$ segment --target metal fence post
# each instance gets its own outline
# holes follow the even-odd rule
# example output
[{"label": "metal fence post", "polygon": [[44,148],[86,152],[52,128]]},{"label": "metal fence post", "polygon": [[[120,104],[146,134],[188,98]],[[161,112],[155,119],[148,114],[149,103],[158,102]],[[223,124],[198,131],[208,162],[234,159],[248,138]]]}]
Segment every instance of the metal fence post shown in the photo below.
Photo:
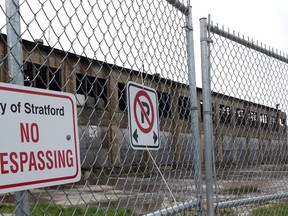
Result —
[{"label": "metal fence post", "polygon": [[213,163],[212,159],[213,155],[213,146],[212,148],[213,142],[212,135],[213,131],[212,126],[212,115],[211,102],[212,104],[211,95],[210,73],[209,62],[209,57],[208,46],[209,40],[207,32],[207,25],[206,18],[202,18],[204,19],[200,19],[200,32],[201,50],[201,54],[202,84],[203,106],[203,118],[204,136],[204,140],[205,156],[204,154],[205,162],[205,171],[206,185],[207,207],[207,215],[212,216],[214,215],[213,194]]},{"label": "metal fence post", "polygon": [[193,143],[194,147],[195,158],[194,162],[195,178],[195,184],[197,195],[197,207],[198,215],[203,215],[202,208],[202,180],[201,182],[202,174],[201,169],[200,146],[199,133],[198,110],[197,97],[196,80],[195,67],[194,44],[193,35],[192,14],[192,10],[190,6],[190,1],[187,2],[188,6],[187,7],[181,3],[177,0],[167,0],[168,3],[171,4],[186,16],[186,27],[187,49],[187,65],[188,69],[189,87],[190,102],[191,110],[191,127],[193,135],[194,141]]},{"label": "metal fence post", "polygon": [[[198,210],[200,215],[202,215],[202,184],[201,179],[202,175],[201,170],[200,145],[199,136],[199,130],[198,113],[196,81],[195,67],[194,48],[193,34],[192,17],[192,10],[189,6],[186,16],[186,23],[187,45],[188,70],[189,80],[189,84],[191,111],[191,115],[192,133],[193,131],[195,142],[194,140],[195,162],[194,160],[195,174],[195,185],[199,201],[199,208]],[[190,1],[189,4],[190,5]]]},{"label": "metal fence post", "polygon": [[10,83],[20,85],[24,85],[24,80],[23,75],[20,70],[22,65],[22,53],[21,36],[20,25],[19,4],[19,0],[14,0],[11,2],[10,0],[6,0],[7,26],[7,43],[9,52],[8,59],[8,66],[10,81]]},{"label": "metal fence post", "polygon": [[[8,59],[8,69],[9,73],[10,83],[20,85],[24,85],[24,80],[23,75],[21,71],[22,63],[22,53],[21,34],[20,27],[19,0],[6,0],[5,5],[6,3],[7,25],[7,38],[8,54],[9,52]],[[16,215],[29,215],[29,206],[28,191],[20,191],[15,193],[16,209]]]}]

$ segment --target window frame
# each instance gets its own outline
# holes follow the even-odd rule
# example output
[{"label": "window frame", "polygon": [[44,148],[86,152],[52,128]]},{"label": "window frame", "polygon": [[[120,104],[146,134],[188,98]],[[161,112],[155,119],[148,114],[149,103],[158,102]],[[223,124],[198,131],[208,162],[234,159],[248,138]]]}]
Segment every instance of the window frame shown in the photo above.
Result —
[{"label": "window frame", "polygon": [[119,81],[117,85],[118,89],[118,106],[119,110],[123,111],[127,110],[127,94],[126,90],[127,84],[120,82]]},{"label": "window frame", "polygon": [[[105,109],[107,106],[108,101],[107,96],[107,83],[105,79],[98,77],[80,73],[76,73],[76,95],[78,99],[78,105],[85,105],[89,107],[93,107],[98,108]],[[104,101],[102,105],[100,101]]]},{"label": "window frame", "polygon": [[258,113],[254,111],[249,111],[248,116],[248,123],[250,127],[254,127],[254,128],[258,127]]},{"label": "window frame", "polygon": [[182,119],[189,120],[190,114],[190,106],[191,108],[190,102],[190,98],[186,96],[179,96],[178,99],[178,108],[179,118]]},{"label": "window frame", "polygon": [[171,95],[169,93],[157,91],[158,100],[159,118],[172,118],[172,108]]},{"label": "window frame", "polygon": [[268,127],[269,122],[269,118],[267,114],[263,113],[260,113],[259,119],[261,127],[265,129],[269,128]]},{"label": "window frame", "polygon": [[30,62],[25,62],[24,65],[23,69],[24,79],[24,86],[33,87],[43,89],[47,89],[55,91],[61,91],[61,69],[57,68],[51,67],[44,65],[35,64]]},{"label": "window frame", "polygon": [[236,125],[241,126],[245,126],[246,121],[245,120],[245,110],[241,108],[236,108],[235,114],[236,120]]},{"label": "window frame", "polygon": [[232,121],[231,108],[230,106],[220,104],[219,107],[220,123],[224,124],[228,125],[226,124],[231,124]]}]

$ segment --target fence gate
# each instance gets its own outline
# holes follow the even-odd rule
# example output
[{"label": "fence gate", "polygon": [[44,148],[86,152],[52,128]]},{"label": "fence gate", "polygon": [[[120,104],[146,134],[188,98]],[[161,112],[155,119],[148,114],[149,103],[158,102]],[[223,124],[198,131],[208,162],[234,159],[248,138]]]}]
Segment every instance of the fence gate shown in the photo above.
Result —
[{"label": "fence gate", "polygon": [[[186,6],[177,1],[145,0],[127,1],[63,0],[59,1],[31,0],[1,0],[0,5],[0,81],[21,85],[30,88],[72,93],[77,100],[77,123],[80,146],[81,178],[79,182],[25,190],[0,194],[0,214],[33,215],[110,215],[174,214],[188,211],[201,213],[201,176],[197,106],[193,47],[192,26],[190,3]],[[131,101],[127,100],[128,90],[125,85],[130,81],[152,89],[156,92],[159,118],[159,135],[152,133],[154,140],[159,141],[159,149],[132,149],[130,141],[134,137],[137,146],[139,130],[132,131],[133,137],[129,136],[127,107]],[[10,155],[0,150],[0,180],[5,175],[13,175],[16,169],[35,176],[35,182],[41,174],[40,170],[53,165],[55,170],[60,168],[55,161],[65,167],[64,155],[31,153],[34,157],[21,159],[23,166],[20,170],[17,153]],[[137,116],[139,128],[149,128],[153,123],[150,108],[140,96],[135,107],[139,110],[131,113]],[[11,139],[15,134],[11,130]],[[154,145],[147,142],[147,146]]]},{"label": "fence gate", "polygon": [[283,54],[250,39],[246,39],[238,34],[232,33],[212,24],[201,18],[201,48],[203,87],[203,104],[205,139],[205,157],[206,191],[209,215],[267,215],[288,215],[286,205],[288,194],[287,176],[288,178],[287,155],[287,119],[288,103],[287,99],[288,67],[288,59]]}]

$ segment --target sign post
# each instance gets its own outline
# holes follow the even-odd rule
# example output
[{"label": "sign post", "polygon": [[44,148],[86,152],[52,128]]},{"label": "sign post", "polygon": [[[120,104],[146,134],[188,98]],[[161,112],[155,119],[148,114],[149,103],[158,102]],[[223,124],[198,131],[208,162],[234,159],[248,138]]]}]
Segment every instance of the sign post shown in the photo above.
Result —
[{"label": "sign post", "polygon": [[[20,16],[20,5],[19,0],[14,0],[12,5],[10,0],[5,0],[5,4],[7,25],[7,38],[8,68],[8,72],[10,79],[10,83],[20,85],[24,85],[24,76],[21,71],[21,67],[23,62],[23,57],[21,39]],[[29,197],[27,191],[19,191],[15,193],[16,209],[16,216],[25,215],[30,215],[29,202]]]},{"label": "sign post", "polygon": [[79,181],[81,176],[79,152],[79,145],[77,127],[77,115],[76,104],[74,95],[67,93],[38,89],[0,83],[0,135],[1,139],[0,144],[0,193],[18,191],[36,188],[69,183]]},{"label": "sign post", "polygon": [[157,94],[155,90],[151,88],[132,82],[128,82],[127,87],[128,108],[129,130],[130,143],[133,149],[144,149],[155,150],[159,149],[159,126],[158,107]]}]

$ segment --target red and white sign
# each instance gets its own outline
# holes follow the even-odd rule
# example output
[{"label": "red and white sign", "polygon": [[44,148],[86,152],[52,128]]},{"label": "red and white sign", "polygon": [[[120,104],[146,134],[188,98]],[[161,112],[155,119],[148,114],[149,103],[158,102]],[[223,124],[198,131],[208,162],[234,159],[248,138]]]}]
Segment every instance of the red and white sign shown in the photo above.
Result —
[{"label": "red and white sign", "polygon": [[128,82],[127,87],[128,109],[129,123],[129,127],[130,143],[134,149],[147,149],[154,150],[159,148],[159,124],[158,111],[157,94],[155,90],[139,84],[132,82]]},{"label": "red and white sign", "polygon": [[10,192],[75,182],[80,180],[81,175],[77,126],[77,114],[75,97],[72,94],[39,89],[0,83],[0,180],[0,193]]}]

